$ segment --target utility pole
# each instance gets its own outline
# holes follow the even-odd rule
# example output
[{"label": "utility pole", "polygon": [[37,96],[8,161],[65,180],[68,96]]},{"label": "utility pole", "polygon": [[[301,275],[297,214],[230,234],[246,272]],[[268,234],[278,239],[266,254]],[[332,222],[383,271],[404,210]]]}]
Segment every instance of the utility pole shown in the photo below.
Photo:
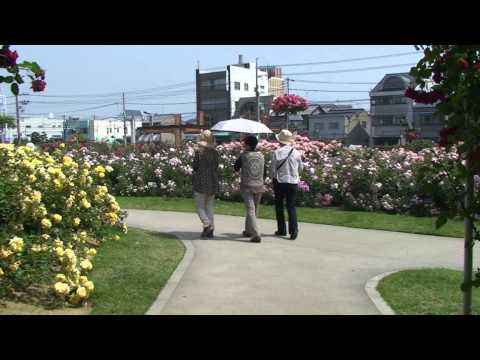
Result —
[{"label": "utility pole", "polygon": [[[290,81],[295,81],[289,78],[286,78],[287,86],[286,85],[287,89],[287,95],[289,95],[289,94],[290,84],[289,86]],[[286,115],[286,129],[289,129],[289,116],[287,112]]]},{"label": "utility pole", "polygon": [[123,109],[123,113],[124,131],[124,144],[126,147],[127,143],[127,130],[126,119],[125,102],[125,94],[126,93],[122,92],[122,97]]},{"label": "utility pole", "polygon": [[17,131],[17,145],[20,145],[21,138],[20,123],[20,110],[19,106],[18,95],[15,95],[16,107],[16,113]]},{"label": "utility pole", "polygon": [[63,117],[63,141],[66,142],[66,114],[64,114]]},{"label": "utility pole", "polygon": [[134,116],[131,116],[131,144],[134,145],[136,144],[136,120]]},{"label": "utility pole", "polygon": [[260,122],[260,106],[259,96],[258,77],[258,56],[256,59],[256,85],[255,89],[256,95],[256,121],[259,122]]}]

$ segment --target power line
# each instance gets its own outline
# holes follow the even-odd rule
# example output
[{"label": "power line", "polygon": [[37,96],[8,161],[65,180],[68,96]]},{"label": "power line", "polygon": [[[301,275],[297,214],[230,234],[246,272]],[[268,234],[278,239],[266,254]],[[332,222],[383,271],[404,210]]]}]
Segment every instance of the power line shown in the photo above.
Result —
[{"label": "power line", "polygon": [[127,102],[128,104],[133,105],[152,105],[157,106],[176,105],[194,104],[196,104],[196,101],[192,101],[194,102],[188,102],[170,103],[143,103]]},{"label": "power line", "polygon": [[[259,68],[272,67],[295,67],[302,66],[321,65],[343,63],[370,60],[386,58],[399,57],[417,54],[418,56],[419,52],[415,51],[410,51],[412,52],[407,52],[390,54],[370,56],[368,57],[351,58],[335,60],[320,61],[301,63],[276,64],[272,65],[271,64],[267,65],[259,65]],[[225,65],[220,67],[215,67],[200,69],[202,71],[225,69]]]},{"label": "power line", "polygon": [[322,61],[316,62],[300,63],[286,64],[270,65],[268,66],[283,67],[307,66],[314,65],[319,65],[330,64],[343,63],[360,61],[378,59],[404,56],[416,54],[418,55],[418,52],[407,52],[403,53],[399,53],[373,56],[357,58],[352,58],[336,60]]},{"label": "power line", "polygon": [[350,69],[345,69],[333,70],[314,72],[291,73],[287,74],[282,74],[285,75],[291,76],[293,75],[297,76],[308,75],[325,74],[334,73],[351,72],[360,71],[364,71],[380,69],[398,67],[410,66],[414,66],[416,64],[403,64],[387,65],[371,67],[358,68]]},{"label": "power line", "polygon": [[367,90],[335,90],[315,89],[289,89],[292,91],[298,91],[315,92],[334,93],[369,93],[369,91]]},{"label": "power line", "polygon": [[376,84],[379,82],[351,82],[331,81],[322,81],[310,80],[292,79],[292,80],[296,82],[308,83],[312,83],[331,84],[339,84],[358,85],[356,84],[367,85]]}]

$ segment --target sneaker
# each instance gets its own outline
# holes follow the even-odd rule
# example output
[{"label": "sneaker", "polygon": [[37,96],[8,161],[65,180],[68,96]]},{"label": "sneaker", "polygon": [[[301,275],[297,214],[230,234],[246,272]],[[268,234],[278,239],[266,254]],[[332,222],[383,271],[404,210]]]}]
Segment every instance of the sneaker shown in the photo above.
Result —
[{"label": "sneaker", "polygon": [[276,231],[275,234],[277,236],[286,236],[287,235],[286,232],[284,232]]},{"label": "sneaker", "polygon": [[260,243],[261,241],[261,240],[260,236],[256,236],[252,238],[251,238],[250,242],[256,243]]},{"label": "sneaker", "polygon": [[296,240],[298,236],[298,232],[291,234],[290,237],[291,240]]},{"label": "sneaker", "polygon": [[242,234],[245,238],[246,237],[250,238],[251,236],[251,234],[247,233],[249,232],[243,231]]}]

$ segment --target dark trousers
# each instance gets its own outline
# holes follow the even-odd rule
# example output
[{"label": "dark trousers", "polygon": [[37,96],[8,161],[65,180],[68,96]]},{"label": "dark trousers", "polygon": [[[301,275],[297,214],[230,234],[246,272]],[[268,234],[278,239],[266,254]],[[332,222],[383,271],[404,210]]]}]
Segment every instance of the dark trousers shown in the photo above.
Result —
[{"label": "dark trousers", "polygon": [[298,188],[297,184],[280,183],[275,179],[273,179],[273,186],[274,192],[276,213],[277,223],[277,227],[278,231],[282,233],[286,233],[286,225],[284,213],[284,201],[286,198],[286,204],[288,216],[288,226],[289,234],[294,234],[298,233],[298,227],[296,211],[296,200]]}]

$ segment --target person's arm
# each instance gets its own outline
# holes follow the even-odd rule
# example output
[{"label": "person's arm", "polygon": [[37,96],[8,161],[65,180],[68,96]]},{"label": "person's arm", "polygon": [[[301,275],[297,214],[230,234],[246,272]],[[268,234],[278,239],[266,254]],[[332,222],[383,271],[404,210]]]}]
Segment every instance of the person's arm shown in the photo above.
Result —
[{"label": "person's arm", "polygon": [[198,171],[199,165],[199,155],[198,151],[195,151],[194,156],[192,168],[193,167],[194,172]]},{"label": "person's arm", "polygon": [[303,158],[300,153],[296,153],[298,154],[298,161],[299,165],[298,170],[299,174],[303,172],[304,166],[303,162]]},{"label": "person's arm", "polygon": [[270,175],[271,179],[274,179],[276,175],[276,153],[275,150],[272,154],[272,157],[270,167]]},{"label": "person's arm", "polygon": [[234,171],[236,172],[240,171],[240,170],[242,166],[242,160],[241,155],[236,161],[234,165]]}]

